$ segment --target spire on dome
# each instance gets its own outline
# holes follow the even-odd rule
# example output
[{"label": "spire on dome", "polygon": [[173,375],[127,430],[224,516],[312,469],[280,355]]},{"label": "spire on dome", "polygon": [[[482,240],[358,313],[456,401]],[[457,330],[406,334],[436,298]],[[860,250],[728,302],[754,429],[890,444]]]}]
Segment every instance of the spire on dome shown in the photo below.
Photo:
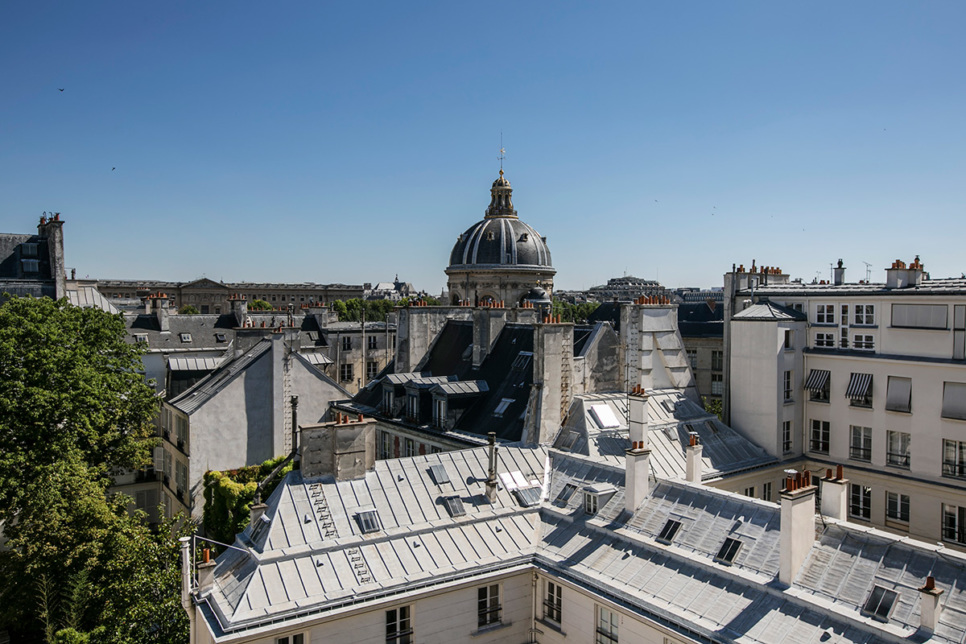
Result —
[{"label": "spire on dome", "polygon": [[499,178],[493,182],[491,189],[491,202],[485,213],[485,218],[506,217],[517,218],[517,213],[513,207],[512,200],[512,189],[509,182],[504,176],[504,173],[501,167]]}]

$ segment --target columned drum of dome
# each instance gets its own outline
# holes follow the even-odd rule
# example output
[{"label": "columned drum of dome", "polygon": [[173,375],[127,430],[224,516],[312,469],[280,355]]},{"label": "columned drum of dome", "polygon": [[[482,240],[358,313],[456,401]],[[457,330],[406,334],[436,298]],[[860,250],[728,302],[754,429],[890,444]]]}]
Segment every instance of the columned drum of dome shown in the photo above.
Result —
[{"label": "columned drum of dome", "polygon": [[486,210],[484,219],[476,223],[459,236],[452,250],[449,265],[446,271],[451,303],[456,304],[463,302],[474,305],[488,301],[502,302],[507,306],[523,303],[531,289],[540,288],[552,294],[554,270],[546,240],[532,227],[520,220],[512,203],[512,189],[501,169],[499,178],[492,183],[490,204]]}]

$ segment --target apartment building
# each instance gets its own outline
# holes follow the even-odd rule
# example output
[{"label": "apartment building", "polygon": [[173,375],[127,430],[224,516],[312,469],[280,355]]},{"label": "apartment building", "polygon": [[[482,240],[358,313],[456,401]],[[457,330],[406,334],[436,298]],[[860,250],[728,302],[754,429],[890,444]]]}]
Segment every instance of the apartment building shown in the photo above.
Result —
[{"label": "apartment building", "polygon": [[842,463],[851,471],[848,519],[960,548],[966,544],[966,278],[931,279],[917,256],[911,263],[896,260],[887,270],[885,283],[847,282],[841,260],[833,271],[832,279],[808,284],[792,281],[777,268],[737,269],[725,276],[726,346],[729,387],[726,396],[726,422],[785,462],[804,458],[807,468],[817,472]]}]

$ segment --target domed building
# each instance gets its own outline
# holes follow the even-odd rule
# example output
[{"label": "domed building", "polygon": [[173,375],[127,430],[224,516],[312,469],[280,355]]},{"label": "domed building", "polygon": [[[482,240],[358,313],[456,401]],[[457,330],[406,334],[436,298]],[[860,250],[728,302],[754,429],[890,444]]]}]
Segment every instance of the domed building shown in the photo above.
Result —
[{"label": "domed building", "polygon": [[490,205],[486,210],[484,219],[476,223],[459,236],[453,248],[447,270],[449,298],[452,305],[464,302],[475,305],[487,302],[502,302],[509,307],[529,299],[549,300],[552,296],[554,270],[546,240],[533,228],[518,218],[512,203],[512,189],[501,168],[499,178],[492,183]]}]

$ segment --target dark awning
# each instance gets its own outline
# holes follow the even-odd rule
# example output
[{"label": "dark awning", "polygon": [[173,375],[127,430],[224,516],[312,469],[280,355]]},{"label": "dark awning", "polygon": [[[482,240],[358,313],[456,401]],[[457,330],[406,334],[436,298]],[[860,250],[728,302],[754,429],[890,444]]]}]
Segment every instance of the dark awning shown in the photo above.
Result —
[{"label": "dark awning", "polygon": [[830,375],[830,370],[811,369],[809,373],[808,377],[804,386],[805,390],[812,391],[822,391],[827,389]]},{"label": "dark awning", "polygon": [[861,400],[867,395],[872,383],[872,374],[862,373],[852,373],[846,393],[847,397],[852,400]]}]

